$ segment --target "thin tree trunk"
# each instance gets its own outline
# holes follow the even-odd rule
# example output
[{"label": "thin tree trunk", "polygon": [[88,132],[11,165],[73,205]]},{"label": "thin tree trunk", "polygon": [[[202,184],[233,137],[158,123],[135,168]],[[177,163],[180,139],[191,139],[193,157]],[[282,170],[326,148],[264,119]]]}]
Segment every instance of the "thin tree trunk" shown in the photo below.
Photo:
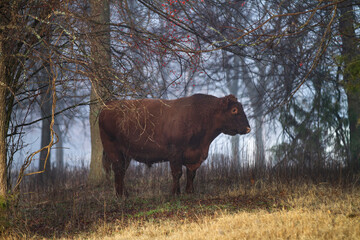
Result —
[{"label": "thin tree trunk", "polygon": [[5,200],[7,193],[7,159],[6,136],[7,132],[6,107],[6,90],[7,92],[6,83],[6,72],[5,61],[3,51],[3,43],[0,39],[0,200],[4,198]]},{"label": "thin tree trunk", "polygon": [[[51,161],[50,156],[51,155],[47,156],[48,150],[46,149],[40,152],[39,167],[39,171],[46,169],[44,173],[39,174],[39,184],[42,185],[46,184],[49,180],[51,175]],[[51,115],[52,109],[52,102],[51,91],[50,80],[41,96],[41,107],[40,105],[42,117],[45,117]],[[41,144],[40,149],[46,146],[50,143],[51,139],[50,126],[51,120],[50,118],[46,118],[42,120],[41,137]],[[47,73],[43,80],[49,79],[49,73]]]},{"label": "thin tree trunk", "polygon": [[[39,89],[43,89],[40,96],[40,106],[41,114],[44,119],[42,120],[41,137],[41,142],[40,149],[43,148],[49,144],[51,140],[51,133],[50,128],[51,120],[50,118],[44,118],[44,117],[51,115],[52,111],[52,82],[53,78],[51,66],[51,51],[44,44],[41,50],[46,58],[47,59],[43,62],[44,68],[39,74],[39,79],[38,83]],[[51,178],[51,162],[50,153],[48,156],[48,148],[40,152],[39,161],[39,165],[38,167],[39,171],[45,170],[44,172],[39,174],[38,177],[40,186],[43,186],[48,183]],[[51,43],[51,35],[50,37],[51,28],[47,26],[43,29],[47,33],[45,37],[46,42]]]},{"label": "thin tree trunk", "polygon": [[254,97],[251,98],[251,105],[254,110],[255,118],[255,130],[256,152],[256,157],[255,159],[256,163],[256,167],[261,169],[265,167],[265,147],[263,135],[264,133],[263,129],[264,121],[263,122],[264,114],[264,102],[265,90],[263,84],[267,83],[266,82],[265,70],[266,66],[264,66],[261,62],[257,62],[257,66],[259,73],[259,80],[254,90]]},{"label": "thin tree trunk", "polygon": [[[102,154],[103,150],[102,143],[100,137],[98,122],[98,115],[101,107],[99,103],[95,103],[90,106],[90,122],[91,144],[91,157],[89,177],[88,179],[90,184],[97,185],[106,180],[105,174],[103,170],[102,161]],[[97,100],[96,94],[92,90],[91,99],[92,101]]]},{"label": "thin tree trunk", "polygon": [[[7,135],[13,106],[14,98],[14,94],[10,93],[10,90],[12,86],[16,85],[17,80],[13,75],[14,70],[18,67],[18,62],[13,60],[10,56],[12,51],[11,47],[11,43],[7,39],[7,33],[3,28],[0,32],[0,198],[6,198],[7,192],[10,188],[8,180],[9,159],[7,157]],[[12,4],[8,1],[3,1],[4,3],[0,4],[3,9],[11,9],[11,11],[1,11],[0,18],[0,26],[5,26],[10,25],[12,20],[11,16],[16,12],[16,7],[12,8],[8,7]]]},{"label": "thin tree trunk", "polygon": [[355,171],[360,171],[360,93],[359,95],[360,87],[360,75],[352,74],[350,70],[352,66],[358,61],[360,52],[357,45],[357,41],[354,28],[355,19],[352,1],[348,0],[341,3],[339,7],[341,15],[339,25],[342,42],[342,54],[344,65],[343,79],[345,84],[345,91],[347,96],[349,125],[350,131],[350,153],[351,151],[350,167]]},{"label": "thin tree trunk", "polygon": [[56,149],[56,172],[58,173],[62,173],[64,168],[64,157],[63,140],[63,136],[62,136],[60,128],[58,124],[55,124],[54,127],[54,129],[58,136],[58,141]]},{"label": "thin tree trunk", "polygon": [[265,167],[265,150],[263,134],[263,121],[262,116],[263,118],[263,112],[258,111],[257,114],[260,116],[256,116],[255,119],[255,140],[256,146],[255,163],[257,168],[261,168]]},{"label": "thin tree trunk", "polygon": [[[66,182],[66,175],[64,171],[64,155],[63,142],[63,138],[64,134],[62,134],[58,123],[57,123],[55,124],[54,125],[54,130],[58,137],[58,141],[56,145],[56,168],[52,170],[54,174],[52,175],[55,175],[56,183],[57,184],[61,183]],[[56,119],[55,117],[55,122],[57,122]]]},{"label": "thin tree trunk", "polygon": [[89,180],[90,184],[99,185],[106,180],[105,172],[103,171],[102,162],[102,155],[103,149],[100,137],[98,122],[98,116],[101,108],[104,102],[109,96],[109,89],[111,89],[108,72],[111,68],[110,41],[110,9],[108,0],[90,0],[92,21],[92,32],[91,51],[93,62],[93,73],[91,94],[90,99],[92,103],[90,106],[90,118],[91,146],[91,158]]},{"label": "thin tree trunk", "polygon": [[256,127],[252,128],[255,134],[255,145],[256,149],[255,158],[255,164],[256,168],[261,169],[265,166],[265,149],[263,135],[263,128],[264,102],[265,90],[263,84],[266,85],[265,72],[265,67],[260,63],[256,64],[259,70],[259,78],[258,83],[253,82],[249,74],[249,70],[248,70],[246,65],[245,60],[238,58],[241,63],[242,70],[243,76],[243,80],[246,86],[250,99],[250,103],[254,113],[255,122],[255,126]]},{"label": "thin tree trunk", "polygon": [[[239,61],[237,56],[233,56],[234,61],[232,69],[230,62],[230,58],[227,52],[223,51],[223,57],[225,60],[226,79],[227,87],[230,93],[237,97],[238,96],[239,86],[239,81],[240,77],[239,74],[240,70]],[[239,170],[239,156],[240,158],[239,149],[239,145],[240,139],[239,134],[235,136],[231,137],[231,148],[232,160],[235,168]],[[231,74],[231,70],[234,71],[234,74]]]}]

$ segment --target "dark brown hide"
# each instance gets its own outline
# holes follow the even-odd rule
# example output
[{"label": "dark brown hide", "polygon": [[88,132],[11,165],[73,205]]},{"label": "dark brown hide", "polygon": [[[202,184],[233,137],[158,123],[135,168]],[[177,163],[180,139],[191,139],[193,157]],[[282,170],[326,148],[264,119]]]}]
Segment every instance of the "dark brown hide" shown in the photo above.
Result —
[{"label": "dark brown hide", "polygon": [[173,186],[172,191],[175,195],[180,193],[179,180],[182,174],[182,166],[185,165],[187,169],[187,179],[186,192],[193,192],[193,181],[197,169],[207,157],[210,144],[220,133],[232,135],[250,133],[250,127],[242,106],[233,95],[220,98],[209,95],[197,94],[192,96],[173,100],[150,99],[132,100],[116,100],[107,103],[102,110],[99,117],[100,134],[104,149],[104,168],[108,173],[112,167],[115,175],[115,185],[118,196],[125,193],[123,182],[125,173],[131,159],[151,165],[158,162],[169,161],[173,178]]}]

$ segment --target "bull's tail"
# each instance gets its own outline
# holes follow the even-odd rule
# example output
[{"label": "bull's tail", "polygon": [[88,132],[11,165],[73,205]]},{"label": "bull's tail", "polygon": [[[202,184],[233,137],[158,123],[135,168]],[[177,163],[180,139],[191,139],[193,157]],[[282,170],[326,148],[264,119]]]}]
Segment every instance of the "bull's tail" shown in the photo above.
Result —
[{"label": "bull's tail", "polygon": [[112,166],[112,162],[111,161],[107,156],[105,152],[106,151],[103,151],[102,160],[103,168],[104,168],[107,180],[111,179],[110,178]]}]

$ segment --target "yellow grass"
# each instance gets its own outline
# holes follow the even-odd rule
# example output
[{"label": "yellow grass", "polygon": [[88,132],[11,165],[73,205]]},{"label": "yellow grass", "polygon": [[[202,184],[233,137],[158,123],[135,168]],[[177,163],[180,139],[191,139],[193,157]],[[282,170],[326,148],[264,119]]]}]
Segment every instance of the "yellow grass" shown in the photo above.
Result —
[{"label": "yellow grass", "polygon": [[[166,220],[153,222],[138,222],[132,223],[123,229],[121,223],[110,226],[100,226],[95,233],[86,238],[97,239],[100,237],[106,239],[327,239],[360,239],[360,191],[355,189],[345,191],[337,188],[320,186],[304,187],[290,193],[283,193],[288,195],[286,201],[289,209],[280,209],[268,210],[264,209],[242,210],[235,213],[229,213],[223,210],[218,212],[215,216],[199,216],[197,220]],[[113,229],[108,232],[107,229]]]},{"label": "yellow grass", "polygon": [[301,210],[280,211],[272,213],[262,210],[251,213],[243,212],[235,214],[224,214],[214,219],[210,218],[205,218],[199,223],[182,223],[171,221],[167,221],[156,224],[149,223],[144,226],[133,225],[111,236],[106,237],[105,239],[360,239],[360,228],[359,219],[352,218],[342,215],[334,215],[330,213],[319,210],[315,211]]}]

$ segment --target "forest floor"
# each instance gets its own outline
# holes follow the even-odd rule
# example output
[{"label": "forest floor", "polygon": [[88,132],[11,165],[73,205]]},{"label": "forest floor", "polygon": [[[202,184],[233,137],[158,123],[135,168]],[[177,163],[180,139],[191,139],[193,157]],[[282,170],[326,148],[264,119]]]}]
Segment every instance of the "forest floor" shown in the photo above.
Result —
[{"label": "forest floor", "polygon": [[257,182],[235,186],[214,188],[211,192],[174,197],[160,192],[151,193],[145,192],[132,193],[127,199],[120,199],[116,197],[112,186],[93,188],[83,185],[59,188],[55,190],[39,192],[29,192],[23,193],[17,206],[10,207],[8,220],[2,224],[0,238],[15,239],[38,239],[42,238],[83,239],[199,239],[354,239],[360,239],[360,188],[356,186],[340,187],[324,183],[318,184],[293,183],[281,184]]},{"label": "forest floor", "polygon": [[[46,184],[39,185],[36,175],[26,177],[22,184],[18,201],[9,199],[7,205],[0,205],[0,239],[153,239],[327,239],[360,239],[360,176],[349,177],[344,171],[324,170],[317,170],[312,174],[296,171],[258,171],[249,167],[237,168],[225,165],[229,161],[222,161],[219,166],[205,165],[198,170],[195,180],[195,194],[175,196],[169,195],[172,179],[168,164],[159,164],[149,168],[144,165],[131,165],[125,177],[129,198],[116,198],[113,182],[97,187],[87,186],[88,167],[65,171],[50,178]],[[183,189],[185,185],[185,175],[180,182]]]}]

